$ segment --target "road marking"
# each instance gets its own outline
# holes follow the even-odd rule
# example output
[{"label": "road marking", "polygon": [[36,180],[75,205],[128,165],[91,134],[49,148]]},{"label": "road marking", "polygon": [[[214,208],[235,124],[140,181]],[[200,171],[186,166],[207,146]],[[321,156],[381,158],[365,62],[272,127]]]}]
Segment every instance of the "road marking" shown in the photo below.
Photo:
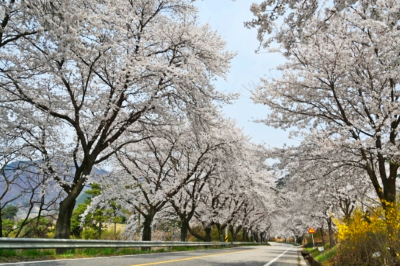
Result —
[{"label": "road marking", "polygon": [[292,249],[293,246],[291,247],[277,257],[272,260],[263,266],[269,266],[274,262],[277,260],[287,252],[291,249]]},{"label": "road marking", "polygon": [[[152,255],[156,254],[154,253],[145,253],[143,254],[122,255],[104,257],[104,256],[99,257],[79,258],[56,259],[48,260],[27,261],[13,262],[4,262],[0,263],[0,266],[27,264],[42,263],[51,263],[63,261],[87,260],[103,259],[107,259],[123,257],[134,257]],[[168,252],[168,254],[186,253],[191,251],[170,251],[172,252]],[[233,249],[231,248],[226,248],[229,249]]]},{"label": "road marking", "polygon": [[138,264],[128,265],[131,266],[143,266],[152,265],[165,264],[169,263],[185,261],[198,259],[202,258],[215,256],[229,254],[243,252],[250,251],[254,251],[254,249],[250,249],[252,250],[245,250],[230,252],[220,253],[207,255],[191,257],[180,259],[171,260],[148,263]]}]

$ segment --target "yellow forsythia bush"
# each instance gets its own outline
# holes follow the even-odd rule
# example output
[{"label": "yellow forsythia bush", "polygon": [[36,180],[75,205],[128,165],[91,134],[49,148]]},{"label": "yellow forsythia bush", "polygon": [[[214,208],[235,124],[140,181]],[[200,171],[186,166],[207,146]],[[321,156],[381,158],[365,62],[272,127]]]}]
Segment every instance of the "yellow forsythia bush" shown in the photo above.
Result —
[{"label": "yellow forsythia bush", "polygon": [[366,213],[359,209],[355,210],[351,218],[347,220],[334,220],[338,230],[338,238],[339,242],[337,255],[335,259],[335,265],[400,265],[400,259],[399,255],[400,249],[400,218],[399,204],[395,205],[387,205],[387,212],[381,207],[377,207]]}]

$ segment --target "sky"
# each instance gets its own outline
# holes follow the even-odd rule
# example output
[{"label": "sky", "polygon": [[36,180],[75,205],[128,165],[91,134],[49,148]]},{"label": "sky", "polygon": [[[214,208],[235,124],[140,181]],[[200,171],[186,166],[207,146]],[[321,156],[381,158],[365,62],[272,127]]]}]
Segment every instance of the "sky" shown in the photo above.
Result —
[{"label": "sky", "polygon": [[238,127],[243,129],[246,135],[250,136],[253,142],[262,143],[270,147],[282,147],[284,144],[293,145],[299,142],[288,138],[289,132],[269,127],[264,124],[253,122],[257,119],[264,119],[269,111],[268,107],[254,104],[250,98],[252,89],[259,83],[261,78],[276,76],[280,74],[274,68],[285,61],[284,57],[279,54],[273,54],[264,52],[256,54],[256,50],[259,46],[256,29],[248,29],[244,27],[244,22],[250,20],[254,17],[250,11],[251,3],[260,3],[262,0],[238,0],[234,1],[226,0],[206,0],[204,1],[194,1],[199,10],[199,20],[201,24],[208,23],[212,29],[217,31],[220,36],[227,42],[227,50],[237,52],[237,56],[232,60],[230,72],[226,80],[220,78],[215,84],[219,91],[240,93],[241,97],[232,104],[224,107],[223,112],[225,116],[236,120]]}]

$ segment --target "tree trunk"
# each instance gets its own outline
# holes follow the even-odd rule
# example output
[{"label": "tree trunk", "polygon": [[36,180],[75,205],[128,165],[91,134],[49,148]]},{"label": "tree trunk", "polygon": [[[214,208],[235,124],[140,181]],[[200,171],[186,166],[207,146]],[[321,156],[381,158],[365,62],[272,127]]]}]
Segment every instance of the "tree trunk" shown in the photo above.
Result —
[{"label": "tree trunk", "polygon": [[98,227],[99,237],[97,238],[101,239],[102,229],[102,222],[100,219],[99,224],[99,229]]},{"label": "tree trunk", "polygon": [[321,225],[320,230],[322,241],[323,245],[325,245],[324,233],[323,229],[323,225]]},{"label": "tree trunk", "polygon": [[236,230],[235,230],[233,226],[230,226],[229,229],[231,233],[233,242],[237,242],[238,240],[238,234],[240,231],[242,227],[241,225],[237,227]]},{"label": "tree trunk", "polygon": [[218,233],[220,242],[225,242],[224,231],[225,226],[221,226],[220,224],[216,224],[217,230],[218,228]]},{"label": "tree trunk", "polygon": [[[138,224],[136,232],[137,238],[138,240],[140,235],[141,219],[141,215],[140,211],[138,213]],[[141,210],[141,206],[139,204],[139,210],[140,210]]]},{"label": "tree trunk", "polygon": [[[142,216],[144,217],[143,228],[142,237],[142,241],[151,241],[151,227],[154,216],[150,215],[146,216]],[[142,247],[141,250],[145,251],[149,251],[152,249],[149,247]]]},{"label": "tree trunk", "polygon": [[208,227],[210,228],[205,228],[205,234],[206,232],[205,238],[205,242],[211,242],[211,233],[212,227]]},{"label": "tree trunk", "polygon": [[199,234],[192,230],[192,228],[188,225],[187,224],[188,231],[195,237],[205,242],[211,242],[211,234],[212,226],[208,227],[209,228],[204,228],[205,232],[205,236],[203,236]]},{"label": "tree trunk", "polygon": [[61,201],[57,220],[55,230],[55,238],[60,239],[69,239],[70,237],[70,220],[75,204],[75,198],[73,198],[69,196],[68,196],[62,201]]},{"label": "tree trunk", "polygon": [[296,236],[296,242],[297,244],[301,244],[303,240],[303,236]]},{"label": "tree trunk", "polygon": [[191,234],[197,238],[203,241],[206,241],[206,236],[203,236],[192,230],[192,227],[191,229],[189,225],[188,228],[188,229]]},{"label": "tree trunk", "polygon": [[153,218],[154,217],[148,216],[144,216],[143,229],[142,237],[142,241],[151,241],[151,226]]},{"label": "tree trunk", "polygon": [[[57,220],[55,228],[55,238],[58,239],[69,239],[70,237],[70,225],[72,213],[75,205],[76,200],[75,199],[77,198],[72,197],[70,193],[64,200],[60,202],[60,206]],[[66,248],[60,248],[56,249],[56,254],[60,254],[65,253],[68,249]]]},{"label": "tree trunk", "polygon": [[[55,228],[55,234],[54,238],[59,239],[70,239],[70,227],[71,219],[74,207],[75,207],[76,199],[84,188],[84,184],[85,178],[79,178],[80,174],[85,174],[90,175],[92,165],[84,171],[78,171],[74,174],[78,177],[78,182],[73,185],[66,198],[60,202],[60,206],[58,212],[58,216]],[[57,254],[61,254],[67,251],[67,248],[59,248],[55,250]]]},{"label": "tree trunk", "polygon": [[330,218],[331,217],[327,218],[328,230],[329,237],[329,241],[330,247],[333,247],[335,245],[333,237],[332,221],[332,219]]},{"label": "tree trunk", "polygon": [[188,224],[187,222],[183,222],[182,220],[181,233],[181,241],[186,242],[187,242],[188,230]]},{"label": "tree trunk", "polygon": [[247,235],[247,229],[245,228],[243,228],[242,237],[242,241],[247,242],[248,242]]}]

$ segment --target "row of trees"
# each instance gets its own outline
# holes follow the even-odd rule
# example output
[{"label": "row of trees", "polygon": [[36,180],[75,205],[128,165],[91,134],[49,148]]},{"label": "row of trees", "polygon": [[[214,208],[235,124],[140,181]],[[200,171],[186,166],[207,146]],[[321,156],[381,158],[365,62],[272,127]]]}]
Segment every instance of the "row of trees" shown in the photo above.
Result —
[{"label": "row of trees", "polygon": [[[113,168],[108,177],[98,179],[103,193],[92,199],[92,209],[102,208],[107,209],[110,202],[114,202],[124,209],[134,210],[143,217],[142,240],[151,240],[152,225],[154,220],[163,219],[177,220],[181,226],[181,241],[187,241],[188,232],[204,241],[211,241],[211,228],[217,226],[221,241],[223,241],[225,228],[230,227],[234,241],[242,228],[263,238],[269,229],[268,208],[274,197],[270,188],[272,180],[265,164],[265,153],[263,147],[250,144],[241,131],[236,128],[232,122],[216,119],[213,123],[200,128],[188,123],[177,126],[165,126],[151,138],[136,145],[135,151],[128,146],[117,153],[113,162]],[[138,222],[137,216],[130,216],[125,234],[129,237],[136,233]],[[192,229],[192,225],[201,225],[204,230],[204,236]]]},{"label": "row of trees", "polygon": [[[332,216],[350,223],[353,211],[360,208],[355,217],[369,222],[367,211],[376,211],[378,205],[383,209],[384,217],[380,217],[386,224],[386,230],[377,230],[386,234],[383,252],[389,250],[392,258],[385,257],[389,264],[398,265],[396,259],[397,245],[393,236],[398,235],[398,229],[392,224],[398,224],[397,205],[399,157],[399,142],[400,52],[400,2],[395,0],[321,1],[301,1],[283,0],[279,1],[265,1],[259,5],[254,4],[251,9],[256,18],[245,25],[258,28],[258,39],[270,51],[279,51],[286,57],[286,63],[278,67],[281,76],[263,80],[253,92],[253,102],[267,105],[272,111],[264,121],[267,125],[285,129],[293,129],[292,136],[300,138],[302,142],[296,146],[270,150],[270,156],[278,160],[276,170],[282,171],[282,205],[291,207],[282,215],[285,226],[278,229],[292,231],[294,235],[299,235],[309,226],[323,228],[327,226],[331,236]],[[362,252],[364,257],[371,258],[371,248]],[[277,26],[278,18],[284,18],[284,24]],[[271,43],[279,44],[272,47]]]},{"label": "row of trees", "polygon": [[[253,232],[265,233],[268,228],[267,216],[268,188],[262,149],[249,143],[246,137],[232,123],[221,118],[217,107],[237,97],[216,91],[212,83],[216,77],[225,77],[234,54],[225,50],[225,42],[206,25],[202,26],[196,21],[197,11],[189,0],[112,0],[45,1],[33,0],[9,0],[0,2],[0,112],[1,173],[0,212],[19,197],[24,197],[19,207],[25,206],[27,222],[48,215],[56,215],[55,238],[70,238],[71,218],[77,199],[88,183],[100,184],[102,193],[91,200],[93,208],[113,202],[125,209],[136,210],[144,217],[143,240],[151,240],[151,223],[162,211],[173,210],[182,225],[181,239],[185,240],[194,220],[202,225],[206,232],[202,239],[210,241],[210,227],[217,226],[221,235],[225,227],[230,226],[235,232],[244,227]],[[135,226],[133,217],[128,224]]]},{"label": "row of trees", "polygon": [[[365,174],[353,179],[359,183],[362,176],[367,176],[382,204],[395,202],[399,150],[398,141],[399,121],[399,75],[400,30],[399,1],[370,1],[336,1],[333,6],[318,6],[317,2],[304,1],[303,5],[295,5],[295,1],[279,1],[272,14],[283,14],[286,6],[294,9],[280,32],[273,37],[281,43],[280,51],[286,56],[287,62],[278,68],[282,71],[282,77],[264,81],[262,85],[254,91],[254,102],[266,104],[271,108],[272,112],[265,121],[269,125],[284,128],[296,127],[300,130],[296,133],[304,139],[298,151],[307,150],[309,163],[324,162],[327,172],[346,171],[361,171]],[[267,2],[262,6],[253,6],[254,13],[264,20]],[[265,32],[272,21],[259,28],[260,32]],[[257,26],[263,24],[255,21],[251,25]]]},{"label": "row of trees", "polygon": [[[178,221],[181,226],[181,239],[185,240],[189,232],[206,241],[210,240],[211,226],[217,227],[221,236],[224,228],[229,227],[234,236],[243,227],[264,234],[273,223],[278,231],[285,229],[297,236],[311,223],[325,224],[332,235],[332,213],[348,219],[357,204],[361,206],[376,199],[388,215],[395,205],[399,162],[398,134],[400,119],[399,93],[400,3],[394,0],[369,0],[329,2],[281,0],[252,5],[251,9],[256,18],[245,25],[259,29],[258,38],[267,49],[271,43],[279,44],[269,51],[279,51],[287,58],[286,63],[279,67],[281,77],[265,80],[253,92],[254,102],[268,105],[272,113],[264,120],[267,125],[286,129],[295,128],[293,135],[303,139],[297,147],[270,150],[267,155],[261,147],[252,144],[232,122],[221,118],[217,106],[230,102],[236,96],[216,92],[211,80],[226,76],[233,54],[225,50],[225,42],[207,26],[200,26],[196,20],[197,11],[189,0],[129,0],[27,1],[8,0],[1,2],[0,67],[0,116],[4,126],[0,128],[1,146],[1,181],[5,189],[0,192],[0,212],[14,201],[12,189],[19,186],[28,204],[38,217],[58,211],[55,238],[70,237],[70,221],[77,198],[89,182],[99,184],[102,192],[90,201],[92,206],[86,212],[107,206],[112,202],[124,209],[134,210],[144,217],[142,239],[150,240],[153,221],[167,217]],[[285,177],[279,180],[277,188],[272,184],[264,162],[267,157],[278,159],[276,169]],[[137,220],[132,215],[127,232],[136,232]],[[204,236],[191,229],[199,223],[204,229]],[[275,27],[281,16],[285,18],[283,25]],[[10,166],[19,170],[11,175]]]}]

